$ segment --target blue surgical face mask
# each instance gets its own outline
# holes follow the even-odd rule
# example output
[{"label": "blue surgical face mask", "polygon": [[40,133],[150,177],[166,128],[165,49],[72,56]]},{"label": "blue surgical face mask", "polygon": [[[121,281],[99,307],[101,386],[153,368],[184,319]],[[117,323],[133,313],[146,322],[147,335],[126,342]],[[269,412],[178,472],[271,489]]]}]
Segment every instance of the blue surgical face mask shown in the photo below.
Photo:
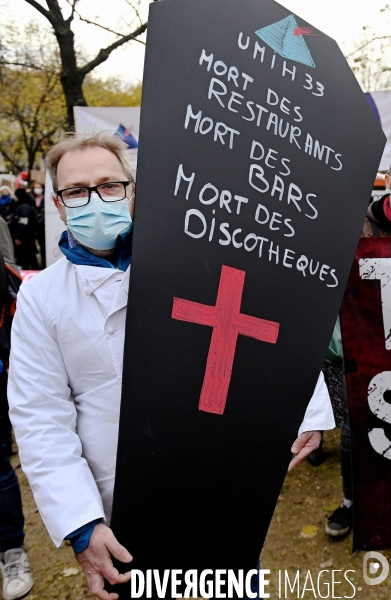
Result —
[{"label": "blue surgical face mask", "polygon": [[68,229],[79,243],[88,248],[96,250],[108,250],[115,247],[118,235],[124,234],[130,231],[133,225],[132,219],[129,212],[129,204],[128,199],[114,202],[103,202],[94,191],[89,202],[86,206],[71,208],[66,207],[67,223]]}]

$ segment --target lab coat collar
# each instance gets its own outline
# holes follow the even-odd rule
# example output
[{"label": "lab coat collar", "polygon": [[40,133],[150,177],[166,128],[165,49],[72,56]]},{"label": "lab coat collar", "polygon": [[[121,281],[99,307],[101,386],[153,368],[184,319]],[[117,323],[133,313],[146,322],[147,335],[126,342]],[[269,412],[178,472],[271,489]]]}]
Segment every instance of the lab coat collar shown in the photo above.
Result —
[{"label": "lab coat collar", "polygon": [[121,284],[117,292],[114,296],[108,314],[108,316],[125,307],[128,301],[128,294],[130,275],[130,265],[125,273],[118,270],[114,269],[84,265],[73,265],[80,279],[84,293],[88,296],[93,295],[96,290],[110,278],[121,277],[122,279]]},{"label": "lab coat collar", "polygon": [[83,290],[86,295],[91,295],[102,284],[111,277],[115,277],[118,276],[118,270],[110,268],[93,266],[87,265],[73,265],[80,278],[82,284]]}]

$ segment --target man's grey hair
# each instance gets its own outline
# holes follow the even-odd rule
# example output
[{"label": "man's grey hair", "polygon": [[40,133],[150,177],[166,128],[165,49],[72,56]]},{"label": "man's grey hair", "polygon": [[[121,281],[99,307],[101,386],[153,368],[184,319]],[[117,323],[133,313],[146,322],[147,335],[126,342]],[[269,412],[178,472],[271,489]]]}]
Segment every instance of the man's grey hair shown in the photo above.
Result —
[{"label": "man's grey hair", "polygon": [[45,157],[45,165],[49,172],[52,182],[54,192],[58,191],[57,182],[57,169],[60,159],[68,152],[75,150],[81,150],[98,147],[106,149],[116,156],[129,180],[134,183],[134,179],[129,160],[127,150],[128,148],[125,142],[119,137],[114,135],[110,132],[102,132],[91,134],[70,134],[63,140],[54,145],[47,153]]}]

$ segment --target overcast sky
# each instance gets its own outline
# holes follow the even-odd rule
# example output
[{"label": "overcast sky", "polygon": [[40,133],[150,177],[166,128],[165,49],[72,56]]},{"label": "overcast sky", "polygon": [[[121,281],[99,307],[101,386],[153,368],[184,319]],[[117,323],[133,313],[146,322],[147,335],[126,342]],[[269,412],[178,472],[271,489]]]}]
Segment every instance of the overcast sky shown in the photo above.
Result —
[{"label": "overcast sky", "polygon": [[[380,13],[380,9],[384,7],[387,0],[323,0],[280,0],[280,4],[332,37],[341,45],[346,44],[350,48],[362,31],[362,26],[370,26],[372,31],[379,35],[389,33],[391,29],[387,25],[388,17]],[[99,76],[120,75],[127,81],[142,79],[144,52],[144,46],[136,42],[130,42],[124,47],[115,51],[107,61],[95,71]],[[81,15],[85,18],[92,20],[98,19],[101,23],[117,31],[129,18],[131,11],[124,0],[79,0],[78,4]],[[89,26],[76,20],[74,27],[77,37],[91,57],[102,47],[113,41],[113,37],[101,29]],[[15,20],[19,22],[34,19],[42,23],[47,22],[38,12],[23,0],[1,0],[0,5],[2,9],[3,18]],[[149,0],[141,0],[141,17],[147,19]],[[60,0],[60,6],[67,10],[67,0]],[[37,0],[44,6],[45,0]],[[262,0],[258,1],[262,6]]]}]

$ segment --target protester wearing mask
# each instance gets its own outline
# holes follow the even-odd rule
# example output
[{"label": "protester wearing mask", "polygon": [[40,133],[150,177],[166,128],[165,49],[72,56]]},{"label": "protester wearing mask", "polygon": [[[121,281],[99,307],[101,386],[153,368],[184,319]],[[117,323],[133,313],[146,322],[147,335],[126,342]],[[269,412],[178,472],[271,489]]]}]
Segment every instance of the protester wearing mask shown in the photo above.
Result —
[{"label": "protester wearing mask", "polygon": [[18,188],[15,193],[17,200],[16,209],[9,215],[9,225],[15,248],[15,255],[17,264],[23,269],[28,270],[38,270],[38,264],[36,256],[37,250],[35,243],[36,224],[35,211],[31,198],[24,188]]},{"label": "protester wearing mask", "polygon": [[41,265],[40,265],[42,269],[46,267],[46,255],[45,232],[45,219],[44,196],[44,189],[43,185],[39,181],[35,181],[32,186],[32,191],[35,202],[36,208],[36,239],[38,243],[40,252],[41,261]]},{"label": "protester wearing mask", "polygon": [[32,188],[31,188],[36,207],[38,208],[43,207],[44,201],[44,189],[41,183],[37,181],[36,181],[32,184]]},{"label": "protester wearing mask", "polygon": [[16,207],[16,203],[12,196],[11,189],[5,185],[0,187],[0,215],[3,219],[7,220],[8,216],[14,211]]},{"label": "protester wearing mask", "polygon": [[[130,270],[135,186],[128,159],[126,144],[115,136],[102,133],[81,138],[74,136],[60,142],[48,152],[45,161],[53,183],[55,205],[68,230],[62,234],[59,245],[65,257],[21,286],[13,329],[9,391],[10,414],[19,448],[22,466],[30,482],[39,511],[55,544],[59,546],[64,538],[70,539],[78,560],[86,574],[91,591],[101,600],[114,600],[119,595],[104,591],[104,578],[114,585],[130,580],[130,572],[120,575],[112,564],[111,556],[126,564],[132,561],[131,555],[116,539],[109,527],[110,521],[117,449],[125,324]],[[334,427],[331,406],[322,375],[306,413],[295,448],[295,463],[309,453],[320,440],[318,429]]]}]

